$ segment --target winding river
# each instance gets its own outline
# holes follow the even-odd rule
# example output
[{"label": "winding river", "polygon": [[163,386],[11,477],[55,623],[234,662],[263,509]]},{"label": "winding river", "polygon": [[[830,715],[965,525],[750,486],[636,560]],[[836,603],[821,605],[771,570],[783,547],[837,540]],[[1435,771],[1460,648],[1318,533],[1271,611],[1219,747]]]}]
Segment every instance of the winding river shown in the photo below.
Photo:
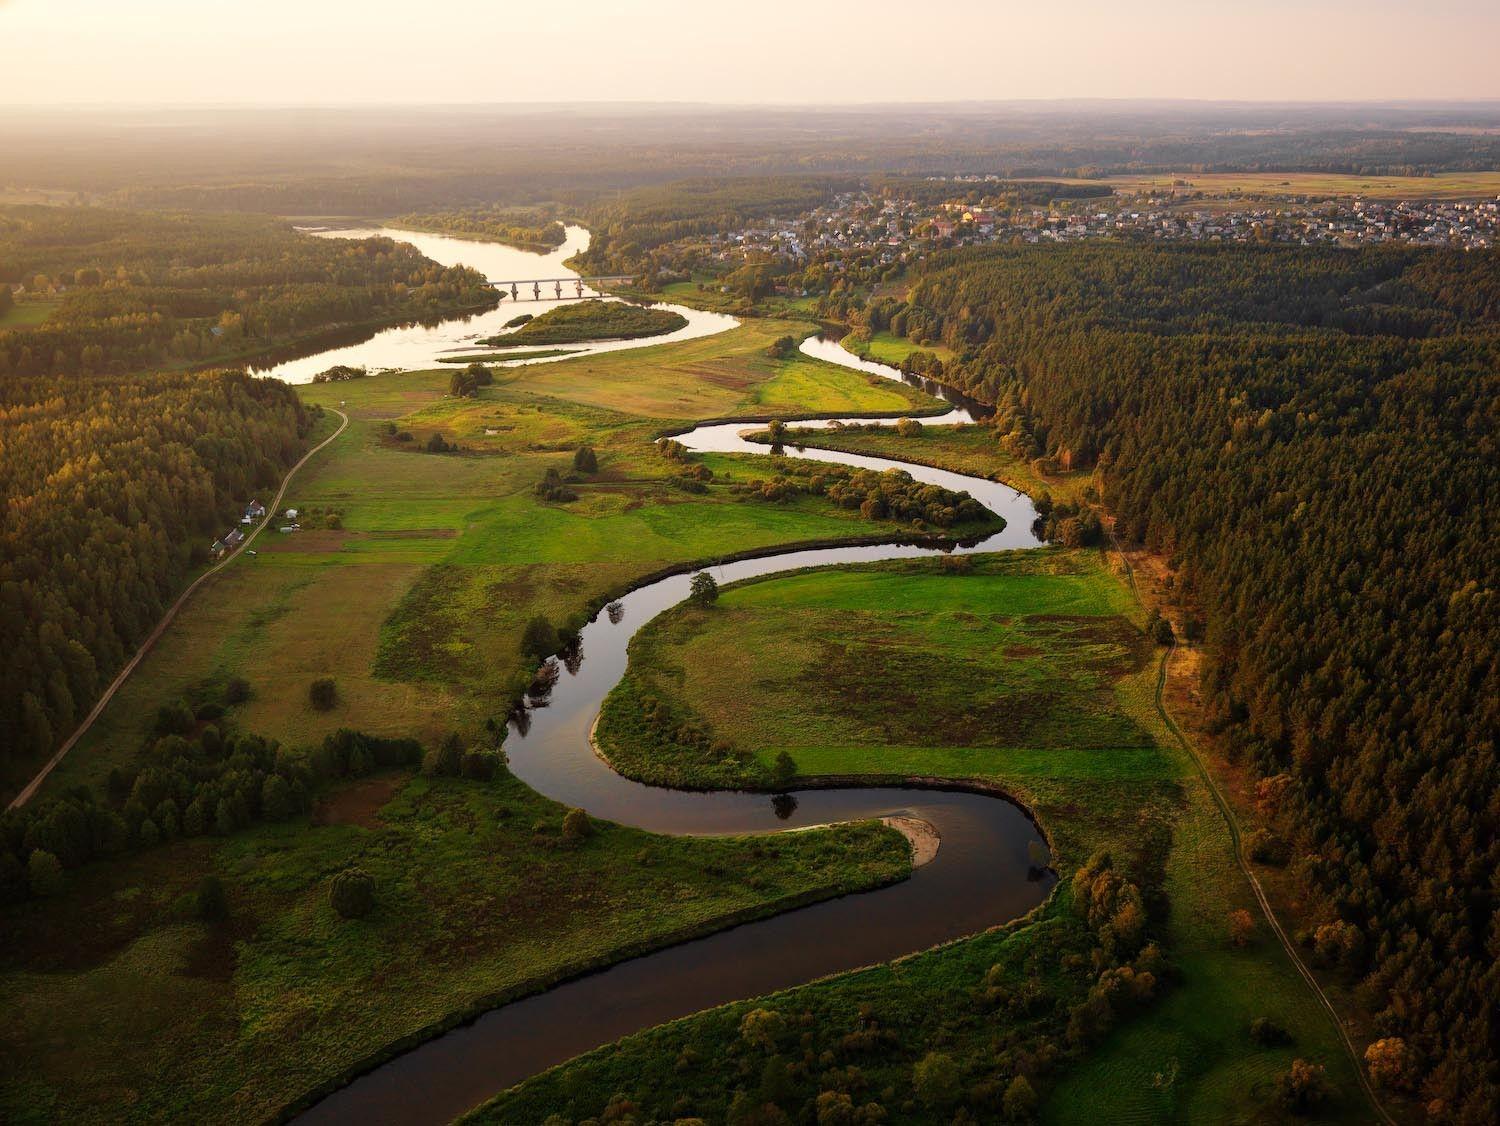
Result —
[{"label": "winding river", "polygon": [[[352,339],[336,345],[297,350],[253,368],[254,372],[293,383],[309,383],[315,374],[335,365],[367,368],[370,372],[430,369],[445,355],[484,354],[494,351],[478,341],[507,333],[506,323],[521,313],[539,314],[555,306],[599,296],[586,286],[580,299],[574,288],[565,284],[561,300],[547,296],[536,302],[524,293],[518,302],[506,295],[495,308],[422,323],[408,323],[378,330],[352,330]],[[305,233],[327,238],[366,238],[380,236],[412,244],[427,257],[443,265],[468,265],[493,282],[578,277],[564,262],[589,246],[589,232],[582,227],[568,226],[564,244],[549,253],[539,254],[496,243],[386,227],[304,228]],[[572,352],[596,353],[695,338],[719,332],[738,324],[734,317],[665,303],[661,307],[681,314],[689,323],[671,334],[636,340],[615,340],[563,346]],[[508,361],[506,366],[543,361],[536,359]]]},{"label": "winding river", "polygon": [[[641,956],[501,1007],[388,1061],[316,1104],[299,1117],[304,1122],[441,1123],[451,1119],[518,1081],[623,1035],[720,1004],[760,995],[931,947],[1014,919],[1046,899],[1055,877],[1037,866],[1046,844],[1025,811],[1004,797],[949,785],[849,786],[801,790],[777,798],[761,793],[680,791],[633,782],[617,774],[592,751],[590,730],[604,697],[625,673],[629,638],[653,617],[687,597],[690,577],[686,572],[641,586],[584,627],[577,671],[559,678],[546,707],[534,709],[506,740],[511,770],[539,793],[606,819],[660,833],[709,835],[773,832],[853,819],[904,816],[928,822],[941,836],[937,855],[903,882],[784,913]],[[968,492],[1007,521],[1004,530],[953,552],[990,552],[1038,546],[1031,529],[1035,514],[1027,497],[1001,484],[932,468],[856,455],[806,449],[804,457],[880,470],[899,467],[921,481]],[[721,583],[805,567],[933,555],[940,550],[930,545],[891,544],[779,552],[710,568]],[[768,448],[742,439],[743,423],[702,426],[676,438],[691,449],[765,454]],[[808,354],[892,378],[903,378],[892,368],[856,359],[833,341],[815,337],[802,345]],[[954,410],[925,424],[938,425],[970,421],[970,409],[954,397]],[[326,353],[309,360],[319,371],[336,361]],[[450,239],[469,255],[476,244]]]}]

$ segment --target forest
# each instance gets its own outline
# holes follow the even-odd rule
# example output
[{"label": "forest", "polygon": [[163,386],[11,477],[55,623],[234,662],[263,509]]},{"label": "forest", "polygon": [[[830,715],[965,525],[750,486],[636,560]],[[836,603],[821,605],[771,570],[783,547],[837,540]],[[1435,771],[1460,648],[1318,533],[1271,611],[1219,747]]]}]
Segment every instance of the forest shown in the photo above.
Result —
[{"label": "forest", "polygon": [[1259,778],[1258,805],[1275,829],[1251,844],[1256,860],[1285,865],[1322,900],[1326,920],[1302,938],[1377,1009],[1380,1034],[1400,1040],[1406,1053],[1395,1081],[1441,1119],[1486,1122],[1498,1099],[1494,1018],[1500,1010],[1500,927],[1493,878],[1500,856],[1496,732],[1500,730],[1500,552],[1491,499],[1500,487],[1495,405],[1500,399],[1500,256],[1484,253],[1197,246],[1169,248],[1079,246],[966,251],[935,258],[913,280],[908,299],[824,309],[958,353],[946,364],[920,351],[907,362],[996,406],[995,440],[1044,468],[1091,468],[1121,537],[1167,556],[1206,623],[1208,646],[1202,688],[1214,729]]},{"label": "forest", "polygon": [[309,421],[292,389],[280,383],[252,379],[240,371],[132,376],[9,377],[0,381],[0,483],[8,504],[0,530],[0,731],[4,776],[16,777],[62,741],[163,611],[189,568],[206,560],[208,545],[257,491],[269,490],[299,453]]},{"label": "forest", "polygon": [[531,250],[555,249],[566,241],[566,231],[553,207],[529,208],[478,207],[429,213],[416,213],[399,216],[395,221],[398,227],[465,236],[476,236]]},{"label": "forest", "polygon": [[0,208],[0,285],[21,287],[25,301],[47,300],[55,305],[44,321],[23,330],[0,331],[0,375],[123,372],[149,367],[205,365],[255,353],[334,326],[417,319],[498,300],[476,272],[464,267],[438,267],[410,246],[387,239],[348,240],[305,237],[285,222],[258,216],[124,212],[96,208],[27,206]]}]

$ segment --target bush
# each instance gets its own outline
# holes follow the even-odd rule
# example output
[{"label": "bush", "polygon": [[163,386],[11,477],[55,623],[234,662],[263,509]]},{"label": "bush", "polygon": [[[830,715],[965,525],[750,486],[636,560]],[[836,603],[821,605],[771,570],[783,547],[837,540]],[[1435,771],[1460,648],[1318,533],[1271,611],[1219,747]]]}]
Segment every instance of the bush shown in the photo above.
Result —
[{"label": "bush", "polygon": [[471,751],[463,756],[462,775],[466,778],[478,781],[490,781],[496,776],[499,766],[499,757],[495,754],[476,751]]},{"label": "bush", "polygon": [[1295,1059],[1289,1071],[1278,1080],[1278,1099],[1283,1108],[1294,1114],[1305,1114],[1315,1111],[1329,1100],[1332,1090],[1326,1078],[1325,1068],[1302,1059]]},{"label": "bush", "polygon": [[903,438],[910,438],[918,436],[923,432],[923,425],[917,420],[910,418],[900,418],[896,424],[895,429],[898,435]]},{"label": "bush", "polygon": [[700,571],[693,575],[690,584],[690,601],[699,606],[708,606],[715,602],[719,595],[719,587],[714,577],[708,571]]},{"label": "bush", "polygon": [[433,753],[431,774],[452,777],[458,776],[462,768],[463,746],[459,737],[454,733],[445,738],[437,750]]},{"label": "bush", "polygon": [[1250,1039],[1258,1046],[1265,1048],[1277,1047],[1291,1043],[1292,1037],[1285,1027],[1270,1017],[1259,1017],[1252,1021],[1250,1027]]},{"label": "bush", "polygon": [[785,784],[797,775],[797,764],[785,749],[777,754],[773,767],[773,780],[780,784]]},{"label": "bush", "polygon": [[337,689],[333,679],[325,677],[314,680],[309,688],[309,701],[313,708],[320,711],[330,711],[337,702]]},{"label": "bush", "polygon": [[1365,1052],[1365,1059],[1371,1079],[1379,1086],[1392,1090],[1402,1090],[1410,1085],[1410,1058],[1404,1039],[1397,1037],[1388,1037],[1372,1042]]},{"label": "bush", "polygon": [[196,890],[194,900],[194,908],[196,916],[205,921],[220,921],[228,916],[228,900],[223,884],[217,876],[211,874],[203,877]]},{"label": "bush", "polygon": [[569,840],[580,840],[592,834],[592,825],[585,810],[578,808],[573,808],[565,815],[562,828],[564,837]]},{"label": "bush", "polygon": [[940,1052],[930,1052],[914,1066],[913,1083],[918,1098],[930,1107],[945,1107],[953,1104],[959,1095],[959,1069],[950,1056]]},{"label": "bush", "polygon": [[779,1040],[784,1036],[787,1026],[785,1017],[778,1011],[761,1008],[756,1008],[747,1013],[741,1020],[740,1031],[741,1037],[747,1044],[771,1052],[775,1051]]},{"label": "bush", "polygon": [[598,469],[597,457],[594,450],[587,446],[582,446],[576,451],[573,461],[573,467],[575,471],[591,475],[597,473]]},{"label": "bush", "polygon": [[354,919],[366,916],[373,908],[375,888],[373,878],[360,868],[348,868],[336,875],[331,882],[329,896],[331,906],[344,919]]},{"label": "bush", "polygon": [[1003,1099],[1003,1108],[1006,1118],[1015,1121],[1023,1121],[1034,1117],[1039,1105],[1038,1096],[1029,1081],[1023,1076],[1016,1076],[1007,1087]]},{"label": "bush", "polygon": [[185,701],[177,700],[159,707],[154,726],[155,733],[162,736],[171,734],[186,735],[192,731],[195,723],[194,714]]},{"label": "bush", "polygon": [[1229,912],[1227,919],[1228,932],[1231,945],[1237,948],[1241,948],[1247,945],[1253,936],[1255,928],[1254,918],[1247,909],[1236,909]]},{"label": "bush", "polygon": [[561,649],[561,641],[556,629],[545,616],[537,615],[530,620],[524,630],[521,642],[521,652],[536,661],[542,660]]},{"label": "bush", "polygon": [[43,849],[34,849],[29,856],[27,867],[27,882],[33,894],[42,898],[49,898],[61,894],[65,889],[66,883],[61,864],[55,854]]}]

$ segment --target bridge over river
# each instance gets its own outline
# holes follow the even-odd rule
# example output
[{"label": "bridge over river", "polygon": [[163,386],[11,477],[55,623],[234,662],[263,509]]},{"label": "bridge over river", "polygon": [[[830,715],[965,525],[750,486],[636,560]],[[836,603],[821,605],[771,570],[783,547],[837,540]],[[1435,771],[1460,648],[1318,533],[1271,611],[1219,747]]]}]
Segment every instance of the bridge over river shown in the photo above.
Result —
[{"label": "bridge over river", "polygon": [[[572,290],[567,296],[571,298],[583,298],[585,287],[596,290],[601,286],[630,284],[633,280],[633,275],[610,275],[612,276],[550,278],[503,281],[490,280],[487,284],[503,292],[508,290],[512,300],[520,300],[520,295],[527,286],[532,290],[532,300],[565,299],[565,288]],[[552,287],[551,297],[544,297],[545,287]]]}]

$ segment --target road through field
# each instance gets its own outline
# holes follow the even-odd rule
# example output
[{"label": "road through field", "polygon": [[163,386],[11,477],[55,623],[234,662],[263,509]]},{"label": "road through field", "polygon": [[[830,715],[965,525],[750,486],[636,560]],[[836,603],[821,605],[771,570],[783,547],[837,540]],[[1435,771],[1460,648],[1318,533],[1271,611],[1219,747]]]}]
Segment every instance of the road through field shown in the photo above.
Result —
[{"label": "road through field", "polygon": [[348,425],[348,416],[335,408],[327,408],[340,417],[340,424],[334,432],[307,452],[286,472],[264,519],[254,526],[239,546],[193,581],[167,610],[134,654],[102,694],[88,714],[52,757],[10,803],[9,809],[18,809],[29,801],[51,773],[80,739],[85,735],[194,593],[248,549],[260,533],[274,518],[296,473],[313,457],[337,438]]}]

